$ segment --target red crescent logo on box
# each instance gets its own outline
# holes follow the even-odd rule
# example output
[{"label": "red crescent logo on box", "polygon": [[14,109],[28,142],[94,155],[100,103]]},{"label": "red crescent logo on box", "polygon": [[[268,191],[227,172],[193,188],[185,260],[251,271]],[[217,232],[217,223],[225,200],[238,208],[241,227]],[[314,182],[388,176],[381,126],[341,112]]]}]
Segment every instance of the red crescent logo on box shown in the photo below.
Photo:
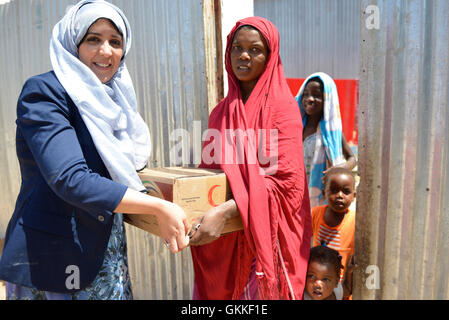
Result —
[{"label": "red crescent logo on box", "polygon": [[214,203],[212,196],[213,194],[213,190],[221,185],[215,185],[211,187],[208,193],[208,200],[210,205],[214,207],[217,207],[218,205]]}]

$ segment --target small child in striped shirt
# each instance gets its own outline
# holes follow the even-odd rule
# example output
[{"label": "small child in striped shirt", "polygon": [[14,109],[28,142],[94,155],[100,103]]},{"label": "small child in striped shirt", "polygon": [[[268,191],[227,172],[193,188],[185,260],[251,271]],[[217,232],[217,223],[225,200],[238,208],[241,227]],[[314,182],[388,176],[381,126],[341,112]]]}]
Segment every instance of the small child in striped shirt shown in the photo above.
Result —
[{"label": "small child in striped shirt", "polygon": [[[341,275],[341,281],[343,278],[345,270],[352,272],[353,266],[349,267],[354,250],[355,218],[355,212],[350,209],[350,206],[356,197],[355,180],[353,173],[349,169],[338,167],[333,167],[327,171],[324,177],[324,186],[323,193],[328,205],[319,206],[312,208],[312,217],[313,239],[312,246],[324,245],[332,249],[337,250],[342,257],[342,261],[343,269]],[[353,274],[346,274],[349,278]]]}]

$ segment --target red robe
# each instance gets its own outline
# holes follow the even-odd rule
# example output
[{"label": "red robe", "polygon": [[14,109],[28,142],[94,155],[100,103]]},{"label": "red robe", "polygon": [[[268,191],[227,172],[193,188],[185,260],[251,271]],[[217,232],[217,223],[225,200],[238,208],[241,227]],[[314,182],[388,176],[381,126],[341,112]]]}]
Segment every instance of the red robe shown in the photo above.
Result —
[{"label": "red robe", "polygon": [[[305,282],[312,233],[310,207],[303,157],[302,134],[303,127],[299,108],[288,87],[279,54],[279,35],[275,26],[268,20],[258,17],[251,17],[239,21],[228,35],[225,61],[229,82],[229,93],[212,111],[209,121],[210,138],[206,139],[203,149],[202,162],[203,168],[220,168],[225,172],[242,219],[244,230],[226,235],[207,245],[191,247],[197,289],[201,299],[238,299],[249,279],[252,260],[256,258],[256,274],[260,299],[302,299]],[[238,27],[249,24],[261,32],[269,46],[269,56],[264,70],[246,103],[242,102],[239,82],[232,71],[230,56],[231,43]],[[235,142],[240,140],[231,137],[239,131],[248,135],[243,145]],[[261,169],[268,170],[264,175]],[[260,153],[272,158],[262,157]],[[256,138],[251,135],[254,131]]]}]

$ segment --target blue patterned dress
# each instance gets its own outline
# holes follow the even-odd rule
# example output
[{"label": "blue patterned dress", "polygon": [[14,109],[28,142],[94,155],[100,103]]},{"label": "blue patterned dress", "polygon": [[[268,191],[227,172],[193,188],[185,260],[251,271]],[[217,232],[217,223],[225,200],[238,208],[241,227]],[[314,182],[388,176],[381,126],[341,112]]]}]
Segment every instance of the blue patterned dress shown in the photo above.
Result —
[{"label": "blue patterned dress", "polygon": [[111,234],[105,254],[103,264],[97,276],[91,284],[84,289],[73,294],[64,294],[38,290],[6,282],[6,296],[7,300],[133,300],[132,296],[131,283],[128,270],[127,256],[126,235],[122,214],[115,214]]}]

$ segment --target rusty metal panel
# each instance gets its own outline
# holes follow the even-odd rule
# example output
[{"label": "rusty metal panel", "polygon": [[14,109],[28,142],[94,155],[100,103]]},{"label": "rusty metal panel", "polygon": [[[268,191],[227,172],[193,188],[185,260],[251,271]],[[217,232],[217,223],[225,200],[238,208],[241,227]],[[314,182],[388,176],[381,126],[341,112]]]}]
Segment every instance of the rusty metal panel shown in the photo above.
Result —
[{"label": "rusty metal panel", "polygon": [[403,1],[361,0],[361,43],[359,141],[359,173],[361,178],[357,196],[356,255],[359,267],[355,274],[354,299],[449,299],[449,286],[446,267],[449,261],[449,172],[449,113],[448,109],[449,93],[449,26],[447,18],[449,2],[445,0],[415,0]]},{"label": "rusty metal panel", "polygon": [[[122,9],[130,22],[133,33],[132,46],[127,63],[136,91],[140,111],[149,126],[152,138],[153,150],[149,167],[190,164],[193,156],[183,155],[182,160],[171,158],[170,151],[180,138],[172,133],[181,129],[192,137],[192,131],[207,128],[208,116],[208,94],[211,84],[206,82],[206,71],[205,42],[210,40],[210,34],[205,41],[205,28],[210,18],[203,19],[204,1],[192,0],[132,0],[110,1]],[[73,0],[14,0],[10,2],[2,0],[0,4],[0,100],[0,202],[0,238],[4,237],[8,221],[14,209],[15,200],[20,187],[20,175],[15,150],[15,134],[16,102],[22,86],[28,77],[51,70],[48,50],[50,37],[53,26],[62,17],[68,5],[78,2]],[[190,299],[193,287],[193,270],[189,249],[174,256],[160,243],[158,238],[127,225],[129,265],[135,299]],[[201,148],[193,148],[193,153],[201,153]]]},{"label": "rusty metal panel", "polygon": [[280,53],[285,73],[287,78],[304,78],[317,71],[325,72],[337,79],[359,79],[359,73],[360,1],[354,0],[254,0],[254,15],[265,17],[274,23],[280,32]]}]

